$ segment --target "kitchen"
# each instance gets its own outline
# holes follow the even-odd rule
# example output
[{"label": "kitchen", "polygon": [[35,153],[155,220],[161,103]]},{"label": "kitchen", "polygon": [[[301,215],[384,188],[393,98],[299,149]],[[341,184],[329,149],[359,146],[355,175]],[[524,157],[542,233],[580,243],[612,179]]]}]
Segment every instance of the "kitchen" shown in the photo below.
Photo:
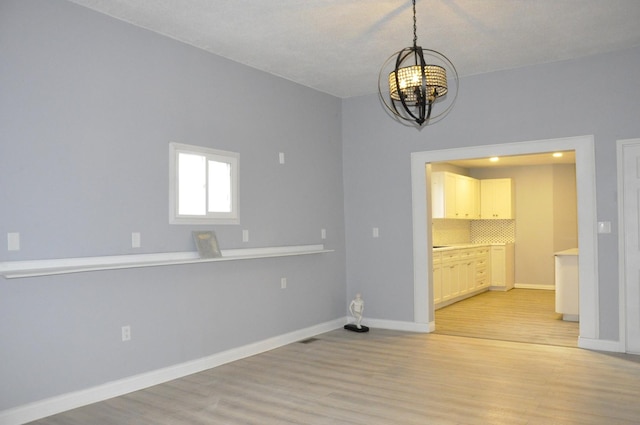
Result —
[{"label": "kitchen", "polygon": [[577,193],[574,151],[478,159],[431,164],[432,239],[434,247],[433,252],[434,307],[439,310],[459,301],[488,291],[533,290],[553,291],[555,287],[555,253],[578,247]]}]

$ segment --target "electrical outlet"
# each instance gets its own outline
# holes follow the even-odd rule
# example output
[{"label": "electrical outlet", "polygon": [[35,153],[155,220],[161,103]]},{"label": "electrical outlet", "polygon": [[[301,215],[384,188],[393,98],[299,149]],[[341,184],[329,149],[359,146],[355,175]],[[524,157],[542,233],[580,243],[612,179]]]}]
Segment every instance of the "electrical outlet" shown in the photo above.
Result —
[{"label": "electrical outlet", "polygon": [[285,162],[285,156],[284,152],[280,152],[279,155],[279,162],[280,164],[284,164]]},{"label": "electrical outlet", "polygon": [[281,289],[286,289],[287,285],[287,280],[284,276],[282,279],[281,277]]},{"label": "electrical outlet", "polygon": [[245,229],[242,232],[242,241],[244,242],[248,242],[249,240],[249,230]]},{"label": "electrical outlet", "polygon": [[322,240],[326,239],[326,229],[322,228],[324,229],[321,229],[321,239],[324,239]]},{"label": "electrical outlet", "polygon": [[131,339],[131,329],[130,325],[124,325],[126,326],[122,326],[121,330],[122,340],[123,342],[130,341]]},{"label": "electrical outlet", "polygon": [[379,236],[379,228],[375,227],[374,227],[372,232],[373,238],[378,238]]}]

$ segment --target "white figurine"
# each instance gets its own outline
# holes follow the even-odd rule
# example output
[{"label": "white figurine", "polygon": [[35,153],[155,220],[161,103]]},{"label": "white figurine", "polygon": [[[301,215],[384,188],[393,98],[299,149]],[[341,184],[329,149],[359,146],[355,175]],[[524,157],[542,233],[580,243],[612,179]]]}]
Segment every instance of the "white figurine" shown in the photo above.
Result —
[{"label": "white figurine", "polygon": [[357,329],[362,329],[361,323],[363,314],[364,306],[364,302],[361,297],[361,293],[357,293],[355,299],[351,301],[349,306],[349,310],[351,314],[356,320],[356,325]]}]

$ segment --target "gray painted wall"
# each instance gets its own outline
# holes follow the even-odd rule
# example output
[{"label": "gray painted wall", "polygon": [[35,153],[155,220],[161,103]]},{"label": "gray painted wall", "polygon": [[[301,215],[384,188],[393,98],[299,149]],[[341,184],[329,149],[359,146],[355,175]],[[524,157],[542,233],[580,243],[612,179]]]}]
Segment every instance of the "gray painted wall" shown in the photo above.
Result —
[{"label": "gray painted wall", "polygon": [[553,248],[555,252],[577,247],[578,243],[577,193],[576,172],[575,165],[562,165],[553,167],[553,179],[554,183],[553,192],[554,216],[553,218],[554,238]]},{"label": "gray painted wall", "polygon": [[[0,410],[198,358],[342,317],[346,313],[341,128],[341,100],[263,73],[61,0],[3,0],[0,6],[0,238],[5,241],[7,232],[20,232],[22,250],[7,252],[6,241],[0,247],[0,261],[196,250],[190,234],[193,229],[215,229],[222,249],[323,243],[335,253],[298,257],[98,272],[9,280],[0,278]],[[240,152],[241,226],[205,226],[168,225],[168,143],[174,141]],[[132,325],[132,342],[120,342],[120,326]],[[131,235],[133,231],[142,232],[142,249],[131,249]],[[250,242],[242,243],[242,229],[250,230]],[[280,290],[280,277],[288,278],[288,289]],[[279,165],[278,152],[285,152],[286,164]],[[327,229],[327,240],[321,240],[320,228]]]},{"label": "gray painted wall", "polygon": [[[595,140],[597,211],[598,219],[612,222],[612,233],[598,236],[600,339],[618,340],[618,266],[616,178],[616,140],[637,137],[640,133],[640,86],[637,79],[637,70],[640,65],[640,49],[630,49],[609,54],[463,78],[457,103],[449,116],[435,125],[418,130],[400,125],[387,117],[376,95],[348,99],[343,102],[343,131],[345,210],[348,267],[347,271],[348,295],[360,290],[367,303],[367,314],[380,319],[413,321],[412,211],[410,181],[410,152],[417,152],[586,135],[594,135]],[[380,227],[380,239],[371,238],[371,227]]]}]

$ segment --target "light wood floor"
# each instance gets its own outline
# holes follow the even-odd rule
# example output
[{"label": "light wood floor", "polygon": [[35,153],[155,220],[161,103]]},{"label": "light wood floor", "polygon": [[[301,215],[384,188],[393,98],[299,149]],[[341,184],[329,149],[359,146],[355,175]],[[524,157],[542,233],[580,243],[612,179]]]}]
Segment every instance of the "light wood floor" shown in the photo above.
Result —
[{"label": "light wood floor", "polygon": [[627,425],[640,423],[640,357],[600,353],[574,348],[432,334],[422,334],[372,329],[369,333],[359,334],[340,329],[319,336],[311,343],[296,343],[151,388],[33,422],[40,425],[145,424],[163,425],[234,424],[373,425],[437,424],[448,425],[551,424],[574,425]]},{"label": "light wood floor", "polygon": [[436,333],[471,337],[576,347],[579,334],[579,323],[563,321],[561,314],[555,313],[555,291],[523,289],[513,289],[507,292],[493,291],[486,292],[435,311]]}]

